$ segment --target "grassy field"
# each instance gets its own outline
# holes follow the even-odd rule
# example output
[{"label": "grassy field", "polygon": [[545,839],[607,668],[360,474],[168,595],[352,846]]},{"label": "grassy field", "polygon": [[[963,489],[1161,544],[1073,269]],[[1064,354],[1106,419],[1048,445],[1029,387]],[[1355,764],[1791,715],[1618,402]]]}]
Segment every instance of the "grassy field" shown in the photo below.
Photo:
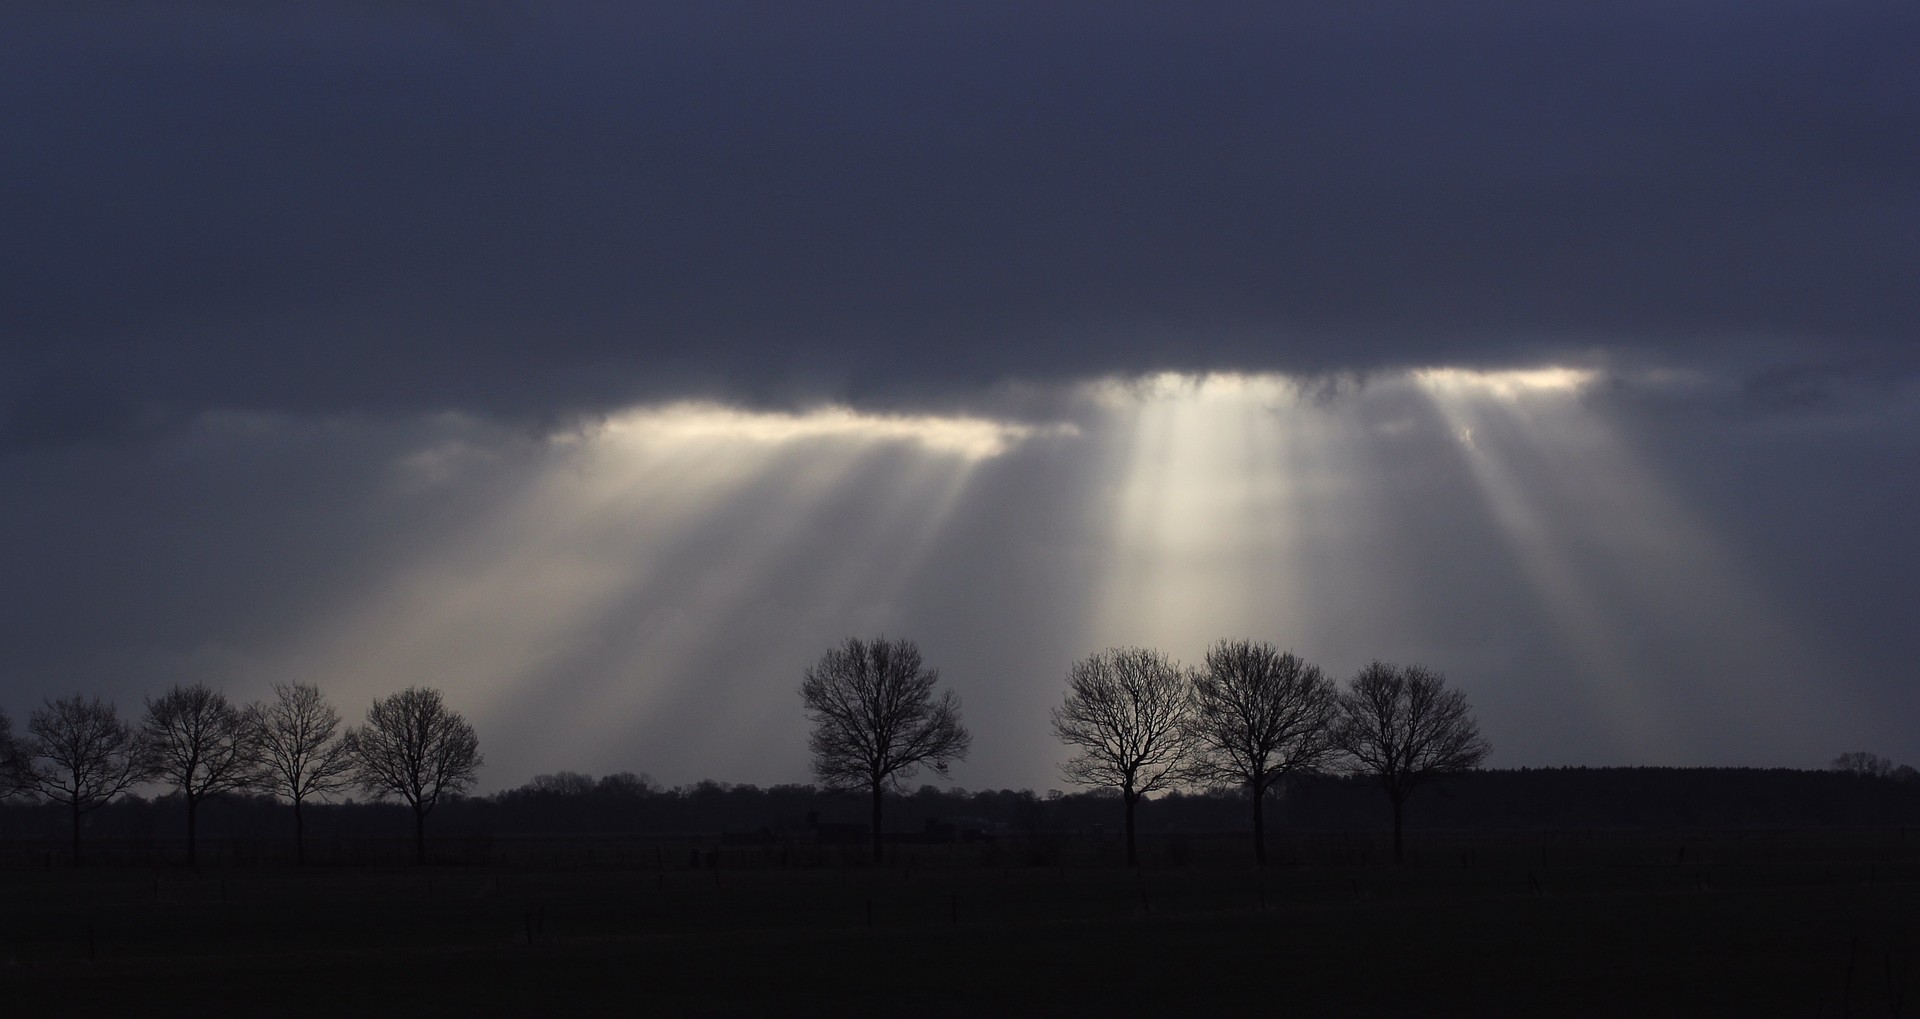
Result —
[{"label": "grassy field", "polygon": [[723,857],[720,869],[691,869],[677,856],[666,867],[565,865],[407,870],[20,870],[0,873],[0,994],[9,1014],[505,1014],[543,1011],[712,1015],[1224,1014],[1365,1015],[1703,1015],[1878,1016],[1920,1013],[1920,831],[1527,836],[1420,840],[1410,866],[1382,864],[1378,846],[1310,839],[1286,847],[1295,864],[1256,872],[1216,844],[1183,848],[1184,866],[989,866],[973,851],[924,846],[890,868],[778,866],[774,855]]}]

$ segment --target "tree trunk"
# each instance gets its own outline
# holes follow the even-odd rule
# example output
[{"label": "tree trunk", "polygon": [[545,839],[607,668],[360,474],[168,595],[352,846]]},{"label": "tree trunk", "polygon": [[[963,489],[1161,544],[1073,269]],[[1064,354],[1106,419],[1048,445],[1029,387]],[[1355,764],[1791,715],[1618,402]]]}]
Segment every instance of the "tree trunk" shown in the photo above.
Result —
[{"label": "tree trunk", "polygon": [[883,788],[881,783],[875,782],[871,788],[872,863],[877,867],[883,863],[883,847],[881,831],[882,807],[882,796]]},{"label": "tree trunk", "polygon": [[189,869],[197,870],[197,810],[198,800],[190,794],[187,798],[187,862]]},{"label": "tree trunk", "polygon": [[304,850],[304,834],[302,804],[299,799],[295,799],[292,803],[296,830],[296,861],[298,865],[304,866],[306,862]]},{"label": "tree trunk", "polygon": [[425,850],[424,829],[424,819],[425,815],[416,809],[416,865],[424,866],[427,862]]},{"label": "tree trunk", "polygon": [[1393,839],[1394,861],[1397,865],[1403,862],[1402,826],[1402,816],[1403,798],[1397,796],[1392,798],[1393,816]]},{"label": "tree trunk", "polygon": [[1123,790],[1123,798],[1125,806],[1125,826],[1126,860],[1128,867],[1137,867],[1137,858],[1135,838],[1135,806],[1138,796],[1130,790]]},{"label": "tree trunk", "polygon": [[1266,841],[1264,819],[1264,789],[1258,784],[1253,784],[1253,826],[1255,855],[1257,867],[1264,868],[1267,863]]},{"label": "tree trunk", "polygon": [[78,799],[71,801],[71,848],[73,864],[77,867],[81,865],[81,812]]}]

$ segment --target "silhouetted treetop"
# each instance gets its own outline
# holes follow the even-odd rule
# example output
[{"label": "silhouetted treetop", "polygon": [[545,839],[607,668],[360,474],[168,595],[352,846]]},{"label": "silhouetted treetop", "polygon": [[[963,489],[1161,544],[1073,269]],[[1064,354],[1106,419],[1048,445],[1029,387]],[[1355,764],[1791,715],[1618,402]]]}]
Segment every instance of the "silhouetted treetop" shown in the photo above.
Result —
[{"label": "silhouetted treetop", "polygon": [[1194,678],[1194,754],[1191,775],[1201,784],[1242,788],[1252,800],[1256,862],[1265,864],[1265,795],[1284,775],[1316,769],[1333,756],[1333,729],[1337,713],[1337,690],[1320,669],[1268,644],[1244,640],[1221,640],[1208,650],[1204,667]]},{"label": "silhouetted treetop", "polygon": [[1181,781],[1186,773],[1193,741],[1191,673],[1158,651],[1136,647],[1111,648],[1078,661],[1070,667],[1065,701],[1052,711],[1052,727],[1056,737],[1073,751],[1062,767],[1063,777],[1076,784],[1117,788],[1124,800],[1128,864],[1137,862],[1134,833],[1134,807],[1140,798]]},{"label": "silhouetted treetop", "polygon": [[1359,670],[1339,700],[1341,716],[1334,735],[1336,747],[1347,756],[1348,771],[1375,779],[1389,796],[1393,808],[1395,858],[1402,859],[1401,836],[1403,803],[1413,790],[1430,776],[1476,768],[1491,751],[1491,746],[1480,734],[1462,691],[1446,689],[1445,676],[1421,666],[1398,667],[1377,661]]},{"label": "silhouetted treetop", "polygon": [[297,859],[305,861],[304,807],[308,799],[337,791],[350,783],[355,763],[341,729],[341,718],[317,687],[306,684],[274,684],[274,701],[249,708],[251,736],[260,774],[260,788],[290,802],[295,822]]},{"label": "silhouetted treetop", "polygon": [[246,714],[231,704],[222,693],[198,683],[173,687],[157,698],[148,698],[141,733],[142,749],[155,777],[177,788],[185,798],[188,819],[187,858],[189,865],[197,863],[197,816],[200,803],[208,796],[248,788],[257,781],[255,747]]},{"label": "silhouetted treetop", "polygon": [[150,765],[136,729],[121,719],[114,705],[95,696],[53,698],[31,714],[22,748],[22,778],[32,791],[69,809],[74,858],[80,858],[80,816],[99,808],[150,775]]},{"label": "silhouetted treetop", "polygon": [[915,642],[878,637],[870,641],[852,638],[825,653],[804,675],[801,693],[806,714],[812,724],[809,740],[814,775],[829,789],[866,791],[870,795],[874,860],[880,860],[881,797],[887,786],[897,787],[924,765],[944,776],[951,762],[966,758],[972,739],[960,720],[958,697],[950,690],[934,695],[939,673],[925,665]]},{"label": "silhouetted treetop", "polygon": [[447,708],[438,690],[412,687],[373,702],[363,725],[349,731],[346,738],[354,766],[355,782],[375,797],[397,796],[413,808],[416,824],[416,859],[425,863],[424,819],[445,795],[470,789],[483,762],[474,728],[458,713]]},{"label": "silhouetted treetop", "polygon": [[1872,752],[1849,752],[1840,755],[1834,759],[1831,766],[1833,770],[1866,777],[1883,778],[1892,776],[1896,770],[1895,762]]}]

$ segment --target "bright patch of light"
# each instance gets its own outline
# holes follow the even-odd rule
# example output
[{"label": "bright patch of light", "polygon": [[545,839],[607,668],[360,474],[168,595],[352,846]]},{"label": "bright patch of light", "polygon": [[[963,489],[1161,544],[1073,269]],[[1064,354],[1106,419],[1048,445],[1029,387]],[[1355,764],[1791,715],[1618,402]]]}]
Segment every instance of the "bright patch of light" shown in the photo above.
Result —
[{"label": "bright patch of light", "polygon": [[1037,426],[978,417],[919,415],[889,415],[865,413],[843,406],[825,406],[802,412],[750,411],[707,402],[683,402],[632,411],[608,420],[600,431],[608,437],[666,441],[716,439],[774,445],[822,438],[857,442],[911,444],[929,452],[951,455],[975,462],[999,456],[1018,443],[1043,432],[1057,434],[1071,430],[1071,426]]},{"label": "bright patch of light", "polygon": [[1598,378],[1598,372],[1588,369],[1551,366],[1540,368],[1488,371],[1448,367],[1421,368],[1412,373],[1416,381],[1430,392],[1481,396],[1513,401],[1532,394],[1572,394],[1584,389]]},{"label": "bright patch of light", "polygon": [[1083,393],[1101,414],[1096,430],[1110,459],[1106,488],[1096,496],[1093,526],[1106,555],[1086,638],[1086,644],[1151,643],[1190,657],[1251,614],[1267,626],[1297,628],[1301,593],[1288,574],[1264,570],[1260,564],[1293,561],[1299,556],[1298,499],[1312,472],[1300,459],[1302,439],[1314,425],[1296,413],[1300,397],[1295,382],[1280,375],[1162,373],[1137,379],[1109,379],[1088,385]]},{"label": "bright patch of light", "polygon": [[[800,667],[843,634],[945,635],[939,658],[971,705],[999,695],[1005,719],[1044,719],[1064,663],[1105,645],[1148,644],[1191,663],[1219,637],[1270,639],[1341,675],[1372,657],[1436,665],[1496,705],[1502,676],[1514,718],[1562,706],[1646,760],[1672,759],[1709,703],[1726,724],[1760,730],[1778,717],[1817,718],[1820,709],[1795,699],[1783,662],[1803,660],[1732,560],[1615,427],[1607,404],[1575,398],[1599,373],[1565,366],[1489,372],[1442,366],[1330,388],[1276,374],[1161,374],[1087,382],[1021,405],[1052,407],[1079,425],[1024,424],[981,413],[881,415],[838,406],[774,413],[694,401],[631,409],[563,439],[510,438],[448,420],[394,462],[408,500],[483,507],[391,554],[377,583],[369,582],[263,674],[335,676],[344,706],[412,682],[447,683],[488,733],[502,760],[549,761],[526,772],[595,765],[569,754],[586,747],[637,771],[670,744],[687,776],[796,780],[804,742],[790,695]],[[1679,688],[1662,678],[1683,665],[1693,679]],[[969,672],[969,655],[1002,671]]]},{"label": "bright patch of light", "polygon": [[[780,726],[788,713],[785,698],[739,697],[741,706],[723,716],[696,707],[704,696],[796,669],[827,634],[897,632],[902,591],[914,581],[983,464],[1035,436],[1070,434],[1070,426],[1021,424],[982,416],[878,415],[835,406],[785,414],[686,402],[627,410],[593,426],[523,447],[470,423],[445,421],[428,441],[394,458],[396,490],[423,500],[504,472],[518,475],[486,507],[395,560],[382,579],[288,650],[286,672],[341,676],[336,693],[349,706],[410,681],[453,684],[476,721],[516,718],[519,727],[491,738],[539,742],[542,722],[573,740],[616,746],[648,718],[714,718],[714,727]],[[726,745],[720,733],[701,745]]]}]

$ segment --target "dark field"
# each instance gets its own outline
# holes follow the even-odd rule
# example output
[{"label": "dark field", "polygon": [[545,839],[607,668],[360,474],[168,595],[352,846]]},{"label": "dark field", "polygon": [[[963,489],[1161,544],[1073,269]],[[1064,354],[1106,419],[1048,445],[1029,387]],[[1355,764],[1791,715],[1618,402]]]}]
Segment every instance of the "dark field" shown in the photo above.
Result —
[{"label": "dark field", "polygon": [[1920,1013],[1920,828],[1812,832],[1575,834],[1416,840],[1410,865],[1381,864],[1383,845],[1343,838],[1292,840],[1264,875],[1236,862],[1245,842],[1163,843],[1138,873],[1096,863],[1105,847],[1063,847],[1064,866],[993,865],[1002,852],[966,846],[902,848],[899,862],[879,870],[841,865],[826,851],[728,850],[717,869],[692,869],[685,845],[528,843],[510,866],[395,869],[31,869],[0,870],[0,995],[6,1014],[410,1014],[540,1013],[866,1015],[1106,1014],[1880,1016]]}]

